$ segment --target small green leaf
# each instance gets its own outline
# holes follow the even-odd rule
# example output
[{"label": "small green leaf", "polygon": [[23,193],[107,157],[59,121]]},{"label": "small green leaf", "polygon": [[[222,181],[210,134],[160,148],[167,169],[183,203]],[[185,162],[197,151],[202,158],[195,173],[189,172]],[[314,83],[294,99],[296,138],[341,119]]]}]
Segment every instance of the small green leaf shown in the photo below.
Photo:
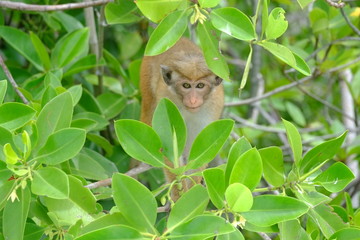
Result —
[{"label": "small green leaf", "polygon": [[279,59],[289,65],[293,67],[296,66],[296,60],[291,50],[284,46],[280,44],[272,42],[265,41],[258,43],[258,44],[263,47]]},{"label": "small green leaf", "polygon": [[0,126],[5,128],[9,130],[9,131],[13,131],[23,126],[31,120],[32,120],[36,113],[36,111],[32,108],[24,104],[13,102],[8,102],[10,103],[5,103],[1,105],[0,106]]},{"label": "small green leaf", "polygon": [[119,120],[115,122],[115,131],[120,143],[127,154],[134,158],[138,160],[149,164],[156,167],[166,167],[162,153],[160,152],[162,145],[159,137],[153,129],[147,125],[138,121],[132,120]]},{"label": "small green leaf", "polygon": [[303,10],[308,4],[309,4],[315,0],[297,0],[297,1]]},{"label": "small green leaf", "polygon": [[219,168],[211,168],[203,171],[203,174],[207,189],[210,198],[212,202],[218,209],[222,209],[224,207],[225,193],[225,174],[223,170]]},{"label": "small green leaf", "polygon": [[253,53],[252,45],[250,45],[250,50],[246,63],[244,71],[241,82],[240,87],[240,89],[243,89],[245,86],[247,81],[250,68],[252,60],[252,51]]},{"label": "small green leaf", "polygon": [[51,167],[46,167],[41,169],[40,169],[33,172],[34,174],[33,180],[31,186],[31,190],[34,194],[41,195],[57,199],[65,199],[69,197],[69,181],[66,173],[61,170],[57,168]]},{"label": "small green leaf", "polygon": [[230,185],[229,185],[227,189],[226,188],[225,196],[227,203],[232,211],[237,212],[245,212],[250,210],[253,204],[253,197],[251,191],[244,185],[240,183],[234,183]]},{"label": "small green leaf", "polygon": [[141,231],[144,231],[155,234],[156,230],[154,226],[156,219],[157,204],[155,199],[151,192],[143,185],[134,179],[130,177],[123,174],[113,174],[112,182],[114,199],[116,205],[125,218],[132,226]]},{"label": "small green leaf", "polygon": [[123,225],[116,225],[112,226],[107,226],[85,234],[74,239],[77,240],[105,240],[103,239],[110,240],[137,240],[144,239],[140,233],[137,230],[127,226]]},{"label": "small green leaf", "polygon": [[234,230],[233,226],[227,221],[222,218],[217,216],[206,215],[202,215],[196,217],[189,221],[181,225],[172,231],[170,235],[170,239],[182,239],[201,240],[208,239],[212,237],[229,233],[233,232]]},{"label": "small green leaf", "polygon": [[173,207],[170,213],[167,224],[168,231],[171,232],[172,230],[185,223],[194,217],[199,215],[204,212],[209,201],[209,198],[205,189],[205,188],[199,185],[196,185],[188,191],[183,194],[177,201]]},{"label": "small green leaf", "polygon": [[355,179],[355,177],[351,170],[344,164],[340,162],[337,162],[331,166],[326,170],[315,178],[315,179],[312,181],[321,185],[327,190],[331,192],[339,192],[343,190],[351,181]]},{"label": "small green leaf", "polygon": [[75,156],[79,153],[83,146],[85,142],[86,133],[84,129],[71,128],[67,128],[58,131],[51,135],[49,137],[47,141],[43,147],[39,151],[37,157],[31,161],[36,161],[41,163],[45,163],[51,165],[55,165],[63,162]]},{"label": "small green leaf", "polygon": [[6,94],[7,88],[7,80],[1,80],[0,83],[0,105],[2,104]]},{"label": "small green leaf", "polygon": [[229,180],[229,184],[236,183],[242,183],[251,190],[255,189],[255,188],[260,182],[263,170],[262,162],[261,157],[257,149],[252,148],[240,156],[234,165]]},{"label": "small green leaf", "polygon": [[280,223],[279,225],[280,231],[280,239],[284,239],[303,240],[311,240],[311,238],[307,232],[301,227],[301,225],[297,219],[296,220],[292,220]]},{"label": "small green leaf", "polygon": [[298,55],[294,52],[292,52],[295,58],[296,62],[296,66],[291,66],[295,69],[306,76],[310,76],[311,75],[311,71],[309,67],[305,61]]},{"label": "small green leaf", "polygon": [[302,146],[301,137],[296,127],[290,122],[283,119],[284,120],[282,120],[285,127],[289,143],[292,150],[295,163],[298,166],[302,158]]},{"label": "small green leaf", "polygon": [[244,235],[243,237],[242,233],[237,229],[235,227],[233,232],[221,235],[220,235],[215,239],[218,240],[245,240]]},{"label": "small green leaf", "polygon": [[212,24],[219,30],[231,36],[240,40],[246,41],[250,41],[256,38],[255,28],[249,17],[239,10],[235,8],[227,7],[225,8],[220,8],[212,11],[210,15]]},{"label": "small green leaf", "polygon": [[83,71],[96,68],[98,66],[102,65],[102,61],[100,64],[98,64],[96,59],[96,55],[92,54],[89,54],[75,61],[70,67],[65,69],[64,75],[63,78],[74,75]]},{"label": "small green leaf", "polygon": [[300,108],[296,105],[291,102],[287,101],[285,104],[287,112],[288,112],[294,122],[303,127],[306,125],[306,120]]},{"label": "small green leaf", "polygon": [[285,181],[283,156],[281,148],[273,146],[273,147],[264,148],[259,150],[261,157],[263,165],[264,175],[265,180],[272,185],[276,187],[283,185]]},{"label": "small green leaf", "polygon": [[189,161],[186,167],[187,170],[192,169],[196,169],[200,167],[214,159],[216,155],[220,150],[225,143],[231,132],[233,128],[234,122],[231,120],[217,120],[205,127],[195,139],[191,148],[189,156]]},{"label": "small green leaf", "polygon": [[46,48],[40,39],[35,33],[31,32],[30,33],[30,38],[34,47],[36,51],[38,56],[40,59],[45,70],[49,70],[51,68],[51,64],[50,59],[48,52]]},{"label": "small green leaf", "polygon": [[190,12],[186,10],[184,11],[177,11],[170,14],[164,19],[160,23],[150,36],[148,43],[145,50],[145,56],[151,56],[160,54],[164,52],[173,46],[181,37],[185,31],[187,27],[187,18]]},{"label": "small green leaf", "polygon": [[331,236],[329,240],[359,240],[360,233],[360,229],[359,228],[351,227],[353,228],[348,228],[340,230],[335,233]]},{"label": "small green leaf", "polygon": [[152,21],[154,22],[158,22],[175,10],[180,7],[181,4],[185,4],[183,0],[170,0],[166,1],[160,0],[137,0],[135,3],[143,14]]},{"label": "small green leaf", "polygon": [[13,149],[11,145],[12,144],[7,143],[6,145],[5,143],[3,150],[5,157],[6,163],[10,164],[14,164],[13,165],[17,163],[20,159],[17,154]]},{"label": "small green leaf", "polygon": [[[184,121],[180,113],[175,104],[170,101],[169,99],[163,98],[159,103],[155,110],[153,115],[152,124],[153,128],[159,136],[161,140],[163,148],[163,153],[170,161],[174,163],[176,158],[177,160],[182,153],[184,149],[186,141],[186,126]],[[174,136],[176,138],[175,145],[177,146],[173,146],[173,140]],[[175,157],[175,147],[176,147],[178,153]]]},{"label": "small green leaf", "polygon": [[336,153],[340,150],[341,146],[346,138],[347,132],[344,132],[342,135],[334,139],[330,140],[327,141],[315,147],[306,153],[303,159],[300,163],[300,173],[303,174],[309,172],[309,171],[325,161],[334,157]]},{"label": "small green leaf", "polygon": [[207,21],[202,24],[197,24],[197,32],[200,42],[201,47],[207,64],[213,73],[225,80],[229,81],[229,70],[228,66],[224,57],[221,53],[219,47],[220,32],[214,28],[210,22]]},{"label": "small green leaf", "polygon": [[[13,191],[16,185],[16,181],[7,181],[8,179],[12,174],[12,172],[6,168],[6,164],[4,162],[4,170],[7,170],[7,177],[4,182],[0,184],[0,210],[2,210],[7,203],[10,195]],[[2,177],[6,174],[3,173],[3,170],[0,170],[1,177]],[[2,178],[1,180],[3,180]],[[9,173],[11,174],[8,174]]]},{"label": "small green leaf", "polygon": [[200,0],[198,1],[200,6],[202,7],[200,8],[212,8],[218,5],[219,4],[221,0]]},{"label": "small green leaf", "polygon": [[115,117],[120,114],[123,109],[125,108],[127,101],[128,100],[124,97],[113,93],[107,92],[97,97],[98,102],[101,108],[102,112],[106,119],[111,119]]},{"label": "small green leaf", "polygon": [[254,198],[253,208],[250,211],[241,213],[242,216],[249,222],[255,225],[264,227],[290,220],[296,219],[306,213],[310,209],[307,205],[301,201],[297,200],[297,199],[284,196],[266,195],[262,195]]},{"label": "small green leaf", "polygon": [[285,33],[286,30],[288,26],[288,22],[285,18],[285,12],[283,8],[277,7],[272,10],[269,16],[268,21],[268,22],[265,33],[266,33],[266,38],[269,39],[276,39]]},{"label": "small green leaf", "polygon": [[132,23],[141,20],[141,18],[140,17],[136,15],[136,10],[137,8],[135,2],[126,0],[122,0],[117,3],[115,3],[109,2],[105,7],[105,16],[108,24],[117,24]]}]

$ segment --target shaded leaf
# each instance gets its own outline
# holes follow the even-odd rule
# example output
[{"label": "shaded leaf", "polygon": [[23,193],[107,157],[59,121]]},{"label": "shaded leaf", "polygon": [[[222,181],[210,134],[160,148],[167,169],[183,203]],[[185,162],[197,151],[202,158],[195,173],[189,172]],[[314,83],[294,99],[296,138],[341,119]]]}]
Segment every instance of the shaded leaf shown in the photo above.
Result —
[{"label": "shaded leaf", "polygon": [[0,106],[0,127],[2,127],[8,129],[9,131],[13,131],[23,126],[31,120],[35,116],[36,112],[34,109],[24,104],[13,102],[8,102],[10,103],[5,103],[1,105]]}]

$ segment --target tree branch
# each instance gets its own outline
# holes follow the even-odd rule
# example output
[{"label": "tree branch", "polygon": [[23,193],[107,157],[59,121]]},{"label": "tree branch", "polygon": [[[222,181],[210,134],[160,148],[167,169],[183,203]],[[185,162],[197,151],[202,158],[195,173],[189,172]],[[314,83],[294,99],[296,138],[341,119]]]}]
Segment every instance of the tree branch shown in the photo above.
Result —
[{"label": "tree branch", "polygon": [[28,104],[29,102],[23,94],[19,89],[17,84],[9,70],[4,62],[4,61],[1,55],[0,56],[0,64],[4,72],[7,77],[9,82],[10,82],[18,96],[20,97],[23,102],[23,103]]},{"label": "tree branch", "polygon": [[357,27],[353,25],[348,17],[345,13],[343,8],[340,8],[340,11],[343,17],[347,23],[356,34],[360,36],[360,31]]},{"label": "tree branch", "polygon": [[96,1],[87,2],[73,3],[54,5],[42,5],[28,4],[19,2],[5,1],[0,1],[0,7],[16,10],[25,11],[35,11],[39,12],[56,11],[60,11],[73,9],[84,8],[102,5],[114,1],[112,0],[94,0]]}]

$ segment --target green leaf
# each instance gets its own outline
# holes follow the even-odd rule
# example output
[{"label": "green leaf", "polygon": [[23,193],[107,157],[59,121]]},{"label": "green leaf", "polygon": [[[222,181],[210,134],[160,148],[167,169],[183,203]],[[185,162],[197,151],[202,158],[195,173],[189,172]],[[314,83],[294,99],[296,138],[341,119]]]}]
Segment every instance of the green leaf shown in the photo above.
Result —
[{"label": "green leaf", "polygon": [[181,37],[185,31],[187,27],[187,18],[190,12],[186,10],[184,11],[177,11],[170,14],[164,19],[160,23],[150,36],[148,43],[145,50],[145,55],[150,56],[161,54],[173,46]]},{"label": "green leaf", "polygon": [[294,122],[303,127],[306,125],[306,120],[300,108],[296,105],[291,102],[287,101],[285,104],[287,112],[288,112]]},{"label": "green leaf", "polygon": [[286,30],[288,26],[288,22],[285,18],[285,12],[283,8],[277,7],[272,10],[270,14],[268,19],[268,23],[265,31],[267,40],[268,39],[276,39],[285,33]]},{"label": "green leaf", "polygon": [[264,41],[257,43],[271,53],[276,57],[287,64],[293,67],[296,66],[296,60],[291,50],[284,46],[280,44],[272,42]]},{"label": "green leaf", "polygon": [[51,57],[51,61],[55,67],[60,68],[66,66],[77,58],[84,56],[88,50],[88,46],[89,32],[88,28],[82,28],[67,34],[60,39],[56,44],[52,52]]},{"label": "green leaf", "polygon": [[126,98],[119,95],[108,92],[97,97],[98,102],[102,110],[102,112],[106,119],[111,119],[115,117],[121,113],[121,112],[125,107],[127,103],[127,99]]},{"label": "green leaf", "polygon": [[202,24],[197,24],[197,32],[200,42],[201,47],[207,64],[213,73],[225,80],[229,81],[229,70],[228,66],[224,57],[221,53],[219,47],[220,32],[215,29],[209,21],[207,21]]},{"label": "green leaf", "polygon": [[46,228],[44,228],[32,223],[26,223],[25,231],[24,236],[24,240],[28,240],[41,239],[42,235],[43,236],[45,229]]},{"label": "green leaf", "polygon": [[75,85],[71,87],[66,90],[69,90],[67,91],[71,93],[73,105],[74,106],[78,103],[82,95],[82,93],[83,89],[81,85]]},{"label": "green leaf", "polygon": [[360,229],[358,228],[346,228],[348,229],[343,229],[339,231],[338,231],[331,236],[329,240],[359,240],[360,233]]},{"label": "green leaf", "polygon": [[225,194],[225,196],[227,203],[232,211],[237,212],[242,212],[249,211],[251,208],[253,204],[253,197],[251,191],[244,185],[240,183],[233,183],[227,187]]},{"label": "green leaf", "polygon": [[31,190],[34,194],[41,195],[57,199],[65,199],[69,197],[69,181],[66,173],[61,170],[57,168],[51,167],[47,167],[34,171],[33,174],[34,174],[33,179],[31,186]]},{"label": "green leaf", "polygon": [[1,80],[0,83],[0,105],[2,104],[6,94],[7,88],[7,80]]},{"label": "green leaf", "polygon": [[105,151],[108,156],[111,156],[113,152],[114,147],[107,139],[100,135],[96,134],[88,133],[86,138],[95,144],[101,147]]},{"label": "green leaf", "polygon": [[292,220],[280,223],[279,225],[280,231],[280,239],[284,239],[284,240],[288,239],[295,240],[312,240],[310,236],[308,234],[301,226],[301,225],[297,219],[296,220]]},{"label": "green leaf", "polygon": [[274,146],[272,147],[264,148],[259,150],[261,157],[263,165],[264,177],[267,182],[276,187],[283,185],[285,181],[283,156],[281,148]]},{"label": "green leaf", "polygon": [[242,183],[251,190],[254,190],[259,183],[262,175],[263,169],[261,157],[257,149],[252,148],[240,156],[234,165],[229,180],[229,184],[236,183]]},{"label": "green leaf", "polygon": [[231,132],[233,128],[234,121],[230,120],[218,120],[213,122],[203,129],[200,133],[195,139],[191,148],[189,156],[189,161],[186,167],[186,170],[192,169],[196,169],[200,167],[214,159],[216,155],[220,150],[225,143]]},{"label": "green leaf", "polygon": [[5,239],[10,240],[22,240],[24,235],[26,220],[28,215],[30,204],[31,199],[31,195],[28,188],[23,189],[21,188],[16,192],[19,199],[17,199],[13,203],[10,199],[7,203],[3,211],[2,231]]},{"label": "green leaf", "polygon": [[71,94],[66,92],[59,95],[46,104],[39,114],[36,122],[36,126],[38,130],[38,135],[39,137],[37,145],[38,148],[42,146],[46,141],[51,134],[58,130],[69,127],[70,125],[73,112],[73,106]]},{"label": "green leaf", "polygon": [[157,210],[157,204],[155,199],[151,192],[143,185],[134,179],[130,177],[123,174],[113,174],[112,182],[114,199],[116,205],[125,218],[132,226],[141,231],[144,231],[155,234],[156,230],[154,226],[156,220]]},{"label": "green leaf", "polygon": [[94,219],[91,215],[98,212],[96,205],[96,200],[94,196],[88,188],[85,188],[80,180],[72,176],[68,176],[69,180],[70,191],[68,199],[55,199],[47,197],[45,199],[45,205],[47,205],[49,217],[51,214],[56,217],[59,222],[62,226],[69,226],[74,224],[81,219],[85,225],[93,221]]},{"label": "green leaf", "polygon": [[88,55],[83,57],[79,59],[75,62],[68,68],[66,70],[64,73],[64,78],[81,72],[89,69],[93,69],[98,66],[100,66],[103,64],[97,64],[96,55],[92,54],[90,54]]},{"label": "green leaf", "polygon": [[216,6],[220,3],[221,0],[199,0],[198,2],[202,9],[203,8],[212,8]]},{"label": "green leaf", "polygon": [[351,170],[344,164],[340,162],[337,162],[331,166],[326,170],[315,178],[313,182],[321,185],[327,190],[331,192],[339,192],[343,190],[351,181],[355,179],[355,177]]},{"label": "green leaf", "polygon": [[41,61],[43,66],[45,70],[49,70],[51,68],[51,64],[49,55],[47,50],[45,46],[40,39],[35,33],[31,32],[30,33],[30,38],[38,56]]},{"label": "green leaf", "polygon": [[86,134],[85,130],[81,129],[73,128],[67,128],[58,131],[51,135],[49,137],[47,141],[43,147],[39,151],[37,157],[31,161],[36,161],[41,163],[45,163],[51,165],[55,165],[63,162],[70,159],[70,158],[74,157],[79,153],[83,146],[85,142]]},{"label": "green leaf", "polygon": [[161,0],[137,0],[135,3],[143,14],[152,21],[154,22],[158,22],[173,11],[178,8],[181,4],[185,4],[183,0],[169,0],[165,1]]},{"label": "green leaf", "polygon": [[[184,121],[180,113],[175,104],[168,99],[164,98],[160,100],[160,101],[155,110],[153,115],[152,124],[153,128],[159,136],[162,143],[162,152],[171,162],[175,163],[175,159],[178,159],[182,153],[184,149],[186,141],[186,126]],[[176,144],[176,146],[173,145]]]},{"label": "green leaf", "polygon": [[140,233],[136,230],[130,227],[122,225],[117,225],[113,226],[108,226],[88,233],[75,238],[75,240],[105,240],[103,239],[110,240],[130,240],[132,239],[137,240],[144,239]]},{"label": "green leaf", "polygon": [[231,147],[229,152],[227,164],[226,163],[225,179],[226,187],[229,183],[229,181],[231,173],[235,164],[241,155],[252,148],[249,142],[245,137],[242,137],[236,141]]},{"label": "green leaf", "polygon": [[238,229],[234,229],[234,231],[230,233],[224,234],[217,237],[216,240],[245,240],[245,239],[242,234]]},{"label": "green leaf", "polygon": [[296,62],[296,66],[291,66],[295,69],[306,76],[310,76],[311,75],[311,71],[309,67],[305,61],[298,55],[294,52],[292,52],[295,58]]},{"label": "green leaf", "polygon": [[268,4],[269,0],[262,0],[262,13],[261,20],[262,18],[261,25],[262,23],[261,32],[261,39],[263,39],[264,34],[268,24]]},{"label": "green leaf", "polygon": [[10,27],[6,26],[0,26],[0,37],[1,37],[11,46],[23,56],[37,68],[38,70],[43,71],[43,68],[41,62],[37,53],[33,46],[30,36],[23,32],[15,28]]},{"label": "green leaf", "polygon": [[222,218],[217,216],[206,215],[202,215],[196,217],[189,221],[181,225],[172,231],[170,235],[170,239],[193,240],[202,240],[210,238],[215,236],[233,232],[234,230],[233,226],[227,221]]},{"label": "green leaf", "polygon": [[255,28],[249,17],[239,10],[235,8],[227,7],[225,8],[220,8],[212,11],[210,15],[211,21],[215,28],[231,36],[240,40],[246,41],[250,41],[256,38]]},{"label": "green leaf", "polygon": [[344,132],[342,135],[334,139],[329,140],[316,146],[306,153],[304,157],[300,163],[300,173],[303,174],[308,172],[312,169],[316,167],[320,164],[329,159],[333,158],[335,155],[340,149],[346,137],[347,133],[348,132]]},{"label": "green leaf", "polygon": [[170,212],[167,224],[167,231],[171,232],[177,227],[182,225],[187,222],[191,219],[203,213],[204,212],[209,201],[209,198],[206,189],[200,185],[196,185],[181,196],[175,204]]},{"label": "green leaf", "polygon": [[335,232],[348,227],[348,225],[344,223],[340,217],[332,211],[331,207],[328,206],[324,204],[322,204],[315,207],[316,208],[311,208],[308,213],[308,216],[314,221],[326,238],[330,238]]},{"label": "green leaf", "polygon": [[248,77],[250,69],[250,68],[252,61],[252,55],[253,49],[251,43],[250,45],[250,50],[246,63],[244,71],[241,82],[240,87],[240,89],[243,89],[245,87]]},{"label": "green leaf", "polygon": [[295,164],[298,166],[302,158],[302,146],[301,137],[297,129],[291,122],[287,121],[284,119],[282,119],[283,123],[285,127],[289,143],[292,150]]},{"label": "green leaf", "polygon": [[[6,180],[10,177],[12,172],[11,172],[7,169],[6,170],[10,173],[10,176],[7,174],[7,178],[4,182],[0,182],[0,212],[7,203],[10,195],[14,189],[14,188],[16,185],[16,181],[8,181]],[[3,174],[5,174],[1,172],[6,169],[4,169],[0,170],[0,176],[3,177]],[[5,166],[5,163],[4,164]]]},{"label": "green leaf", "polygon": [[113,213],[107,214],[100,217],[96,219],[81,229],[81,234],[85,234],[90,232],[114,225],[118,225],[120,224],[124,225],[128,225],[128,223],[120,212],[115,212]]},{"label": "green leaf", "polygon": [[147,125],[138,121],[134,120],[119,120],[115,122],[115,131],[120,143],[127,154],[134,158],[138,160],[149,164],[156,167],[166,167],[162,153],[160,151],[162,145],[159,137],[153,129]]},{"label": "green leaf", "polygon": [[308,4],[309,4],[315,0],[297,0],[297,1],[303,10]]},{"label": "green leaf", "polygon": [[136,22],[142,19],[140,17],[136,15],[136,9],[137,9],[136,5],[133,1],[123,0],[122,0],[118,2],[120,3],[113,3],[109,2],[105,7],[105,16],[108,24],[123,24]]},{"label": "green leaf", "polygon": [[9,131],[13,131],[23,126],[31,120],[32,120],[36,113],[36,111],[32,108],[24,104],[13,102],[8,102],[10,103],[5,103],[1,105],[0,106],[0,127],[2,127],[8,129]]},{"label": "green leaf", "polygon": [[222,209],[224,207],[225,193],[225,174],[223,170],[218,168],[211,168],[203,171],[203,175],[206,185],[209,196],[212,202],[218,209]]},{"label": "green leaf", "polygon": [[10,164],[15,165],[20,159],[19,157],[12,147],[13,146],[9,143],[7,143],[4,145],[3,152],[5,156],[5,160],[7,164]]},{"label": "green leaf", "polygon": [[284,196],[272,195],[262,195],[254,198],[253,208],[250,211],[242,213],[241,214],[247,221],[255,225],[264,227],[269,226],[282,222],[296,219],[306,213],[310,209],[307,205],[301,201],[297,200],[297,199]]},{"label": "green leaf", "polygon": [[65,11],[56,11],[51,13],[51,17],[57,20],[63,27],[66,31],[67,32],[72,32],[76,30],[80,29],[84,27],[80,20],[73,16],[64,12]]}]

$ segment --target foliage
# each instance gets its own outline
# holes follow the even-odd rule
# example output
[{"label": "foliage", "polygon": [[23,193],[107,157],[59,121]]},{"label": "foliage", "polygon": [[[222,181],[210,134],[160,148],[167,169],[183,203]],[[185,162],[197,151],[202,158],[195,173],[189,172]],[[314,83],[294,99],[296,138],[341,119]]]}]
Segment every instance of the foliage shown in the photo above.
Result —
[{"label": "foliage", "polygon": [[[138,1],[118,0],[98,8],[97,30],[91,23],[91,16],[81,10],[44,12],[4,9],[0,14],[0,53],[19,87],[14,91],[14,82],[0,80],[0,239],[79,239],[259,239],[264,233],[274,239],[358,239],[360,234],[360,213],[357,200],[350,195],[351,183],[355,178],[354,173],[344,162],[346,158],[355,161],[359,153],[355,117],[339,109],[339,93],[342,86],[336,82],[338,69],[342,71],[352,62],[353,81],[345,84],[350,90],[348,94],[355,104],[353,111],[358,115],[360,71],[355,58],[359,56],[358,38],[354,37],[359,23],[359,6],[347,4],[341,11],[322,1],[298,0],[299,5],[286,1],[258,1],[257,5],[241,1],[198,0]],[[224,79],[227,107],[224,112],[224,119],[211,123],[195,139],[186,164],[180,165],[187,135],[185,123],[175,105],[167,99],[161,100],[155,111],[151,127],[139,122],[139,72],[142,56],[160,54],[177,42],[181,36],[196,37],[211,70]],[[253,103],[243,107],[234,100],[240,85],[242,97],[254,97],[252,88],[262,89],[259,83],[264,77],[269,91],[287,83],[286,79],[302,82],[314,79],[311,85],[270,97],[257,106]],[[182,181],[191,181],[191,176],[203,176],[204,185],[196,184],[174,203],[171,197],[171,189],[182,187]],[[153,167],[135,179],[128,176],[131,157]],[[174,182],[165,183],[161,171],[164,167],[178,176]],[[242,115],[246,115],[260,127],[268,121],[272,126],[253,130],[249,121],[242,121]],[[225,161],[205,170],[200,170],[217,156]],[[317,95],[329,101],[324,109],[323,102],[310,93],[317,88]],[[112,187],[100,185],[98,181],[112,178]],[[300,11],[309,26],[294,18]],[[1,79],[11,79],[3,65],[4,72],[0,72]],[[331,133],[330,138],[320,140],[313,137]],[[52,1],[39,1],[24,1],[26,3],[47,4]],[[20,94],[30,103],[21,103]],[[342,12],[350,22],[352,27],[342,17]],[[348,125],[349,119],[355,122],[354,126]],[[341,102],[347,103],[343,92]],[[109,25],[104,26],[104,16]],[[165,159],[172,163],[170,168]],[[235,121],[243,122],[241,127]]]}]

